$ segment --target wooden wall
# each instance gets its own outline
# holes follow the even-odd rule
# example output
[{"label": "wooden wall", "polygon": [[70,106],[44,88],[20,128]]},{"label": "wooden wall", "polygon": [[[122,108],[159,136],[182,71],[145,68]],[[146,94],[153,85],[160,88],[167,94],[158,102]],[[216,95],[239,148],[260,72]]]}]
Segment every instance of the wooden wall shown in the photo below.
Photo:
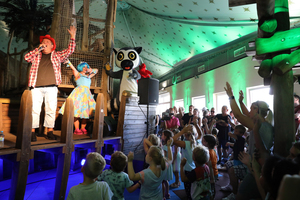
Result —
[{"label": "wooden wall", "polygon": [[0,97],[0,115],[1,113],[0,122],[0,129],[3,130],[4,133],[16,133],[17,131],[19,114],[20,100],[2,99]]},{"label": "wooden wall", "polygon": [[[138,105],[138,97],[127,97],[123,96],[122,101],[120,107],[119,115],[117,132],[117,136],[123,136],[123,146],[122,150],[126,156],[130,151],[134,152],[135,156],[135,160],[144,160],[145,155],[143,148],[143,140],[147,135],[147,105]],[[155,123],[156,105],[149,105],[148,120],[149,123],[148,128],[148,135],[154,133]]]}]

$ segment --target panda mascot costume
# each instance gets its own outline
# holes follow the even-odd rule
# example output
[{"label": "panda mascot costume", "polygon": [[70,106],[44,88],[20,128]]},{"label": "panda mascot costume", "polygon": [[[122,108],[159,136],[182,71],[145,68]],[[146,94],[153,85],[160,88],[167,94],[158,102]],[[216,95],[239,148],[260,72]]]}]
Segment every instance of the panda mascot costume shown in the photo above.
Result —
[{"label": "panda mascot costume", "polygon": [[120,86],[116,98],[115,98],[109,102],[108,101],[107,107],[109,112],[113,111],[117,111],[119,108],[122,95],[123,91],[128,91],[133,92],[135,96],[136,95],[138,90],[137,81],[137,80],[141,78],[141,77],[138,71],[134,69],[134,68],[139,66],[140,60],[139,54],[141,53],[142,49],[142,47],[138,47],[132,48],[126,47],[118,50],[114,49],[113,49],[116,55],[115,60],[116,66],[120,68],[121,68],[121,70],[114,72],[106,67],[106,72],[108,76],[116,79],[120,79]]}]

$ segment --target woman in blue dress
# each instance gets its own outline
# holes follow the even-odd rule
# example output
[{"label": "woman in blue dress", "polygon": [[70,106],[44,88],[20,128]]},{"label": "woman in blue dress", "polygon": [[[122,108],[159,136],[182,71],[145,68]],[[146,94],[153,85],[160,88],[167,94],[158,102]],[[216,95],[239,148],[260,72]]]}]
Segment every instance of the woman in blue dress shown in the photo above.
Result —
[{"label": "woman in blue dress", "polygon": [[[74,75],[77,87],[73,90],[69,96],[69,98],[73,98],[74,108],[74,123],[75,129],[74,134],[78,135],[87,134],[87,130],[85,129],[87,122],[87,121],[90,117],[94,115],[96,103],[90,91],[91,79],[93,77],[94,77],[96,73],[97,75],[98,69],[91,69],[87,63],[85,62],[81,62],[77,67],[77,69],[72,65],[70,61],[66,61],[69,63],[67,65],[72,69],[73,75]],[[59,112],[59,113],[63,114],[64,111],[65,103],[64,103]],[[81,118],[81,129],[79,129],[80,120]]]}]

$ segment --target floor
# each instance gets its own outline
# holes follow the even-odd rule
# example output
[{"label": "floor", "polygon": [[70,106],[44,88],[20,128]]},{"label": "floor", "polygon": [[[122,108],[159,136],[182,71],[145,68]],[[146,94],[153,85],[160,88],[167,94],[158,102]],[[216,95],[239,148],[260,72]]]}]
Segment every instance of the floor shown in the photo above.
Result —
[{"label": "floor", "polygon": [[[27,185],[24,199],[29,200],[53,200],[54,189],[55,183],[56,169],[52,169],[54,170],[49,170],[35,173],[28,175]],[[229,181],[227,172],[220,172],[219,176],[219,180],[216,185],[217,194],[215,200],[220,200],[229,194],[228,192],[226,193],[219,191],[220,187],[225,185]],[[83,178],[80,169],[76,171],[70,172],[69,177],[66,193],[66,198],[71,187],[78,184],[82,182]],[[4,200],[8,199],[9,195],[10,185],[11,180],[0,181],[0,200]],[[128,193],[125,189],[125,199],[131,199],[133,200],[138,199],[139,193],[139,189],[132,193]],[[170,189],[171,200],[180,200],[180,198],[172,191],[177,190],[184,190],[183,184],[178,188]],[[174,182],[174,178],[170,183],[170,184]]]}]

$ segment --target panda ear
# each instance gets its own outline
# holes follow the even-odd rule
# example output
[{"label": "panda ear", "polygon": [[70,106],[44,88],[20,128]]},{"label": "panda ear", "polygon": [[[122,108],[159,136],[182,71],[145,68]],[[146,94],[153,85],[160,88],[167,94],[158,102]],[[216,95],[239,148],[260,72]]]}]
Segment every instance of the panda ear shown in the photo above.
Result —
[{"label": "panda ear", "polygon": [[142,50],[142,47],[136,47],[134,48],[138,54],[140,54]]},{"label": "panda ear", "polygon": [[114,53],[115,53],[116,55],[119,50],[118,48],[113,48]]}]

